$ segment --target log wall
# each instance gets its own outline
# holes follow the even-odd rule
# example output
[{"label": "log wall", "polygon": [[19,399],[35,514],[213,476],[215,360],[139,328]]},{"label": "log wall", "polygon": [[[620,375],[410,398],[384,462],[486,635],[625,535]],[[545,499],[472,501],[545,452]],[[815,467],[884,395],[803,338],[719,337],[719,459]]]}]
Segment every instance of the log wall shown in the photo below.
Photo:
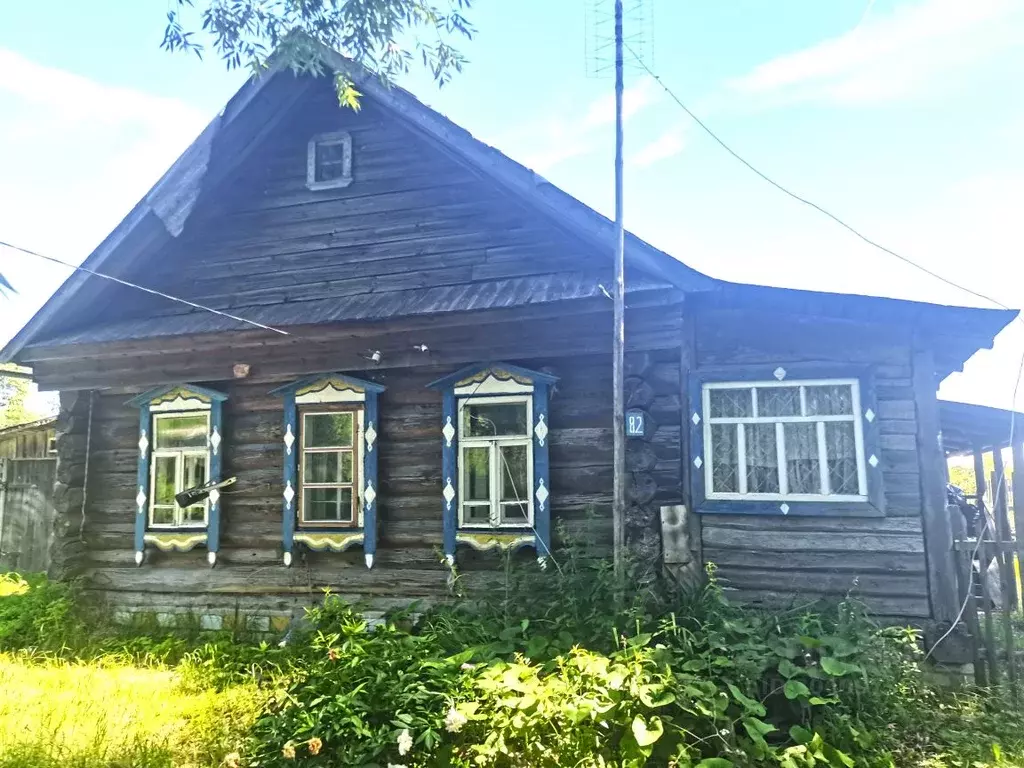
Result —
[{"label": "log wall", "polygon": [[924,619],[931,615],[924,536],[922,532],[922,491],[917,440],[917,410],[912,379],[912,339],[909,332],[890,326],[875,326],[782,314],[708,310],[697,316],[696,355],[698,367],[762,366],[768,369],[800,363],[868,364],[873,371],[878,407],[886,513],[884,518],[829,518],[704,515],[701,520],[704,559],[717,565],[721,580],[735,598],[768,606],[787,606],[822,598],[840,598],[849,593],[863,600],[880,617]]}]

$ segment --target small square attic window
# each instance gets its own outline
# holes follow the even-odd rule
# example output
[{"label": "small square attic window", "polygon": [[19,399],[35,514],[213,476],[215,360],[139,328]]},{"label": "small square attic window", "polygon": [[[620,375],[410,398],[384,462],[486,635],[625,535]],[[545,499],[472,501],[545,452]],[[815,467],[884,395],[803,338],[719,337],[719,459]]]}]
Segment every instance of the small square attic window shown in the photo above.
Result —
[{"label": "small square attic window", "polygon": [[351,135],[345,131],[315,135],[308,144],[307,163],[307,187],[312,190],[318,190],[345,187],[351,183],[352,149]]}]

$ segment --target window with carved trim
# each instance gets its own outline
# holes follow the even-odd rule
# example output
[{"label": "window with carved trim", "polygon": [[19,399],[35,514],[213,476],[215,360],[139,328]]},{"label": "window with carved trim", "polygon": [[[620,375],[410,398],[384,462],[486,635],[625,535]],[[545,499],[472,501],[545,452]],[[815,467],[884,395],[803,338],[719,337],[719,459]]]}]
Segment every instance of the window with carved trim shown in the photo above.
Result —
[{"label": "window with carved trim", "polygon": [[533,467],[532,396],[468,398],[459,401],[459,413],[460,527],[520,527],[533,524],[531,494]]},{"label": "window with carved trim", "polygon": [[209,499],[205,499],[197,504],[182,508],[175,502],[175,496],[185,490],[205,484],[209,479],[209,454],[210,412],[161,413],[153,414],[153,447],[151,463],[150,528],[204,527],[207,522]]},{"label": "window with carved trim", "polygon": [[299,508],[301,525],[330,526],[354,526],[358,524],[359,484],[359,436],[362,410],[350,407],[340,408],[320,405],[300,410],[300,495]]},{"label": "window with carved trim", "polygon": [[704,469],[707,499],[840,501],[856,502],[868,499],[868,474],[861,417],[861,393],[858,378],[808,380],[721,382],[705,383],[702,388],[705,450]]}]

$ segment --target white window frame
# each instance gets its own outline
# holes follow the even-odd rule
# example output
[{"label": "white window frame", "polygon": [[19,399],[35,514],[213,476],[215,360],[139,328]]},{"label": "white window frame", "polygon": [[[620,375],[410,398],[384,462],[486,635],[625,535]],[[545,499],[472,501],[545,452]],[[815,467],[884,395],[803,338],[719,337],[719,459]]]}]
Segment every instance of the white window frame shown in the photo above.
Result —
[{"label": "white window frame", "polygon": [[[708,382],[702,384],[702,407],[704,415],[705,477],[706,498],[710,500],[789,501],[811,501],[835,503],[868,502],[868,478],[863,428],[860,416],[861,410],[860,380],[856,378],[830,378],[826,379]],[[824,426],[826,422],[845,422],[854,424],[855,447],[858,478],[858,494],[819,493],[815,494],[789,493],[785,459],[785,437],[783,423],[817,423],[817,439],[819,455],[820,488],[829,489],[829,481]],[[758,416],[757,389],[780,388],[800,388],[801,415],[806,413],[806,388],[816,386],[851,386],[851,415],[837,415]],[[780,493],[746,493],[747,475],[744,426],[748,424],[775,424]],[[719,492],[714,490],[713,477],[714,462],[713,425],[737,425],[738,463],[738,492]],[[711,417],[710,399],[711,390],[741,389],[750,391],[752,415],[743,417]]]},{"label": "white window frame", "polygon": [[[307,188],[313,191],[348,187],[352,182],[352,143],[351,134],[343,131],[315,135],[309,141],[307,149],[307,175],[306,184]],[[342,175],[335,178],[323,180],[317,180],[318,149],[322,147],[342,145],[343,149]]]},{"label": "white window frame", "polygon": [[[155,508],[168,506],[156,503],[155,475],[159,458],[176,457],[175,482],[175,494],[184,491],[184,456],[203,456],[205,460],[204,483],[209,482],[211,465],[209,439],[211,428],[211,414],[209,410],[189,410],[184,411],[152,413],[153,450],[150,462],[149,525],[150,529],[193,529],[206,528],[209,523],[209,498],[204,499],[203,504],[204,513],[202,522],[190,521],[183,521],[182,517],[185,511],[175,501],[173,505],[175,522],[171,523],[155,523],[154,516]],[[158,444],[159,426],[160,421],[173,418],[189,417],[203,415],[206,420],[206,448],[161,449],[155,448]]]},{"label": "white window frame", "polygon": [[[361,483],[364,433],[363,429],[365,409],[363,403],[352,403],[339,408],[298,408],[299,434],[296,444],[298,451],[297,481],[299,493],[298,515],[298,524],[300,529],[328,528],[341,530],[361,528],[363,524]],[[339,413],[351,413],[353,418],[353,442],[350,447],[342,446],[308,448],[304,447],[304,439],[307,416],[334,415]],[[352,516],[350,521],[314,520],[306,520],[306,491],[311,489],[328,488],[347,488],[350,484],[352,492]],[[342,483],[325,484],[319,483],[306,483],[304,477],[306,453],[319,453],[342,452],[348,450],[352,455],[352,484]]]},{"label": "white window frame", "polygon": [[[459,482],[458,507],[459,528],[490,530],[494,529],[534,527],[533,489],[534,485],[533,441],[531,429],[533,422],[533,394],[510,396],[492,396],[460,398],[458,404],[458,450],[457,455]],[[495,405],[499,404],[526,404],[526,429],[523,436],[465,437],[463,433],[464,424],[463,411],[465,407],[473,405]],[[523,491],[523,500],[527,507],[527,521],[501,522],[501,485],[504,475],[500,457],[500,447],[527,445],[527,484]],[[465,514],[467,480],[466,475],[467,462],[463,461],[463,452],[468,448],[489,447],[490,519],[488,523],[467,520]],[[483,505],[477,502],[468,502],[474,505]]]}]

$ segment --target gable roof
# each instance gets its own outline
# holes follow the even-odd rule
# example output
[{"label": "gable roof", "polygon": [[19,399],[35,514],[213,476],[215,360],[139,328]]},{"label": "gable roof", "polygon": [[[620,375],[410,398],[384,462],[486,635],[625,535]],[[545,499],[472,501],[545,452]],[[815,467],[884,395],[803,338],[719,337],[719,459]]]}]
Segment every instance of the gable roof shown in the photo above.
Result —
[{"label": "gable roof", "polygon": [[[262,77],[247,81],[208,126],[136,206],[81,265],[89,270],[112,272],[141,251],[158,247],[180,236],[202,192],[226,180],[310,85],[275,62]],[[727,282],[703,274],[634,235],[626,233],[626,263],[651,277],[629,281],[629,291],[657,290],[670,286],[714,303],[722,300],[753,306],[818,307],[824,314],[914,324],[957,337],[946,371],[955,370],[980,346],[990,346],[994,337],[1017,312],[951,307],[899,300],[755,286]],[[611,257],[614,238],[614,223],[529,169],[476,138],[402,88],[386,85],[376,76],[336,52],[322,48],[329,67],[348,73],[363,93],[413,129],[437,142],[445,152],[490,180],[545,217]],[[29,344],[61,345],[231,330],[246,327],[241,323],[208,313],[150,317],[73,330],[56,328],[58,318],[77,304],[85,305],[104,280],[76,270],[0,352],[0,362],[12,360]],[[473,309],[594,296],[593,282],[565,275],[493,281],[472,287],[445,287],[415,291],[402,306],[413,314],[468,308]],[[246,311],[256,321],[276,325],[337,322],[386,318],[395,311],[363,295],[344,301],[321,302],[323,312],[317,312],[317,302],[308,302],[300,319],[288,307],[261,307]]]},{"label": "gable roof", "polygon": [[[153,247],[181,234],[202,190],[224,180],[242,162],[256,141],[266,135],[306,87],[281,65],[274,63],[262,77],[247,81],[208,126],[116,228],[81,264],[87,269],[99,271],[144,247]],[[336,52],[325,48],[323,52],[329,66],[350,75],[366,98],[373,99],[411,127],[437,141],[448,153],[505,189],[540,213],[589,243],[612,254],[614,223],[529,169],[476,138],[402,88],[386,84],[370,72]],[[685,291],[713,290],[718,281],[691,268],[628,232],[625,257],[628,263]],[[104,280],[76,270],[0,353],[0,361],[12,360],[23,347],[46,337],[51,322],[89,282]],[[116,332],[93,340],[120,338]],[[205,330],[227,330],[219,326]]]}]

